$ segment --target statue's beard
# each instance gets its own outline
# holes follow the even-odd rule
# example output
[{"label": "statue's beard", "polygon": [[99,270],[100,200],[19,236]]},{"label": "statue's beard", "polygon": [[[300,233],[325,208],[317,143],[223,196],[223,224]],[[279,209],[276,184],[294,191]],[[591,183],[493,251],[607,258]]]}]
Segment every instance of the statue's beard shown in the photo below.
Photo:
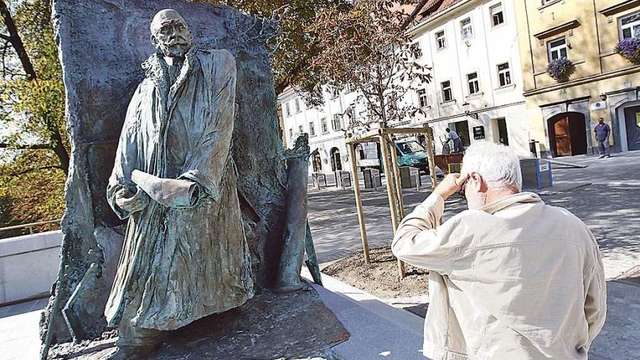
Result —
[{"label": "statue's beard", "polygon": [[163,55],[169,57],[176,57],[183,58],[192,46],[187,42],[174,42],[170,44],[159,44],[159,48]]},{"label": "statue's beard", "polygon": [[172,36],[169,40],[165,41],[159,41],[157,44],[159,49],[164,56],[169,57],[174,57],[183,58],[190,49],[192,45],[191,41],[183,36],[178,35],[176,36]]}]

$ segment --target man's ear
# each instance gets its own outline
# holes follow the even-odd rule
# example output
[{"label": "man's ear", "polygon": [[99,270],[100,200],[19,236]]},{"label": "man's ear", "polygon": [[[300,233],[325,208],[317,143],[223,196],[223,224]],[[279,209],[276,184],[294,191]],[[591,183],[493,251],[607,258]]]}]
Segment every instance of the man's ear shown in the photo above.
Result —
[{"label": "man's ear", "polygon": [[473,185],[477,190],[478,192],[483,193],[487,192],[488,188],[487,184],[484,180],[478,173],[474,172],[469,175],[470,180],[472,180]]},{"label": "man's ear", "polygon": [[150,38],[151,42],[154,46],[155,47],[156,47],[157,49],[158,45],[157,41],[154,35],[152,34],[151,33]]}]

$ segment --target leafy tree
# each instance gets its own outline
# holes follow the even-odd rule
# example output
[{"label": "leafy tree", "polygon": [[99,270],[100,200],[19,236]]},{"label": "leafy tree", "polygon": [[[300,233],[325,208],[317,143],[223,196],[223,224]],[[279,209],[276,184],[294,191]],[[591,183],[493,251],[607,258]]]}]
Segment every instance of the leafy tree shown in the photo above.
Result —
[{"label": "leafy tree", "polygon": [[61,217],[63,206],[63,186],[69,163],[69,147],[64,124],[64,91],[50,17],[51,13],[50,2],[45,0],[25,1],[10,9],[4,0],[0,0],[0,15],[2,19],[0,26],[0,48],[2,72],[0,83],[0,127],[5,131],[0,138],[0,148],[5,150],[0,169],[0,202],[6,205],[0,207],[0,225],[55,219]]},{"label": "leafy tree", "polygon": [[319,15],[329,9],[338,12],[347,12],[352,8],[351,1],[346,0],[222,0],[197,0],[195,1],[217,4],[222,3],[239,9],[253,15],[263,18],[271,19],[277,23],[279,30],[276,36],[271,39],[270,44],[273,51],[273,65],[275,88],[277,95],[290,86],[294,86],[304,92],[313,92],[318,79],[310,70],[310,65],[314,58],[323,51],[318,41],[311,38],[306,28],[308,24],[315,22]]},{"label": "leafy tree", "polygon": [[[314,58],[309,70],[325,81],[319,82],[336,92],[347,89],[357,91],[358,97],[348,112],[351,126],[367,126],[371,122],[382,122],[385,126],[394,121],[400,121],[421,111],[412,101],[406,101],[406,95],[419,89],[431,79],[427,69],[416,60],[421,56],[419,47],[412,44],[411,36],[405,31],[407,21],[416,14],[408,15],[399,9],[396,2],[385,0],[361,0],[347,13],[334,8],[324,11],[308,29],[314,39],[323,50]],[[366,123],[356,121],[353,110],[355,106],[363,106],[369,115]]]}]

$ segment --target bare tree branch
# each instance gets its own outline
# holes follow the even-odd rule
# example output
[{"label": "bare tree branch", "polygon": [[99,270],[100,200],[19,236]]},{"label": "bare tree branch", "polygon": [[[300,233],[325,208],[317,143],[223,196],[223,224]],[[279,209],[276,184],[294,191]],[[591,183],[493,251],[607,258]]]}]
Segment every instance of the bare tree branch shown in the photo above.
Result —
[{"label": "bare tree branch", "polygon": [[401,29],[405,29],[416,19],[417,15],[421,12],[423,7],[426,5],[429,0],[421,0],[415,7],[412,12],[405,20],[401,25]]},{"label": "bare tree branch", "polygon": [[43,149],[50,150],[54,148],[50,145],[44,144],[20,145],[13,145],[5,143],[0,143],[0,149],[5,149],[26,150],[36,150]]}]

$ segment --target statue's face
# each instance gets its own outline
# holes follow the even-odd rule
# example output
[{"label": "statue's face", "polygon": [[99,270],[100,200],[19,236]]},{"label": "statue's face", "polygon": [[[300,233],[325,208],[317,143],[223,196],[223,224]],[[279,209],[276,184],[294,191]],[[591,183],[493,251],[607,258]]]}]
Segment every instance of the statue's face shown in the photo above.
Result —
[{"label": "statue's face", "polygon": [[171,57],[184,57],[192,45],[192,36],[184,19],[174,10],[163,10],[156,15],[151,23],[152,40],[155,46],[161,51],[164,56]]}]

